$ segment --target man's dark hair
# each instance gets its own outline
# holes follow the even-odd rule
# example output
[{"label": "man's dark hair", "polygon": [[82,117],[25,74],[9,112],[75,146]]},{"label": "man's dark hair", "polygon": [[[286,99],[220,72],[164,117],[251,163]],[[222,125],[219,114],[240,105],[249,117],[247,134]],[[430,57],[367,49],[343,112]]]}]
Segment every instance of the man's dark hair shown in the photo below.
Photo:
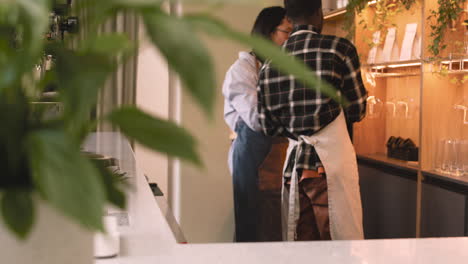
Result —
[{"label": "man's dark hair", "polygon": [[286,11],[286,16],[292,19],[292,20],[301,19],[305,19],[312,16],[322,8],[322,1],[320,0],[284,0],[284,4]]},{"label": "man's dark hair", "polygon": [[282,22],[285,17],[286,13],[285,9],[279,6],[274,6],[272,7],[264,8],[257,17],[251,32],[251,34],[263,37],[267,39],[271,39],[271,35]]}]

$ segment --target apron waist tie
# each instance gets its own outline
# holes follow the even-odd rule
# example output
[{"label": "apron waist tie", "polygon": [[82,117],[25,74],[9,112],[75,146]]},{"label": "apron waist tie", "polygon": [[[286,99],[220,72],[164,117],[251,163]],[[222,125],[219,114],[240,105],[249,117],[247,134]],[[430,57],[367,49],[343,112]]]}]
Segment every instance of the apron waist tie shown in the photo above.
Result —
[{"label": "apron waist tie", "polygon": [[297,165],[299,158],[303,151],[303,143],[309,144],[313,146],[318,142],[310,142],[306,139],[301,136],[296,140],[289,139],[292,149],[296,148],[293,168],[290,180],[290,187],[288,192],[285,188],[286,179],[283,176],[282,192],[283,202],[287,201],[287,206],[283,206],[283,214],[287,217],[285,218],[287,228],[286,232],[283,231],[284,238],[288,241],[294,241],[297,235],[296,230],[297,225],[300,215],[299,187],[299,181],[297,173]]}]

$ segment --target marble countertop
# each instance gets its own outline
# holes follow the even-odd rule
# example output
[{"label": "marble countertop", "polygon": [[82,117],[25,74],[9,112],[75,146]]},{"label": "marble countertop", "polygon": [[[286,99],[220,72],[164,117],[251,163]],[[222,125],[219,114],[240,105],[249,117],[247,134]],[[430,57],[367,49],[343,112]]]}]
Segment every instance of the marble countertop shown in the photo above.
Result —
[{"label": "marble countertop", "polygon": [[136,167],[134,155],[127,140],[117,133],[99,133],[91,136],[84,147],[87,151],[92,151],[119,159],[121,169],[127,172],[132,179],[134,186],[133,190],[129,193],[128,214],[129,224],[120,226],[121,242],[121,248],[119,256],[111,259],[97,259],[94,264],[107,264],[198,263],[202,264],[223,263],[243,264],[250,263],[295,263],[299,262],[310,263],[361,263],[365,264],[384,263],[419,263],[423,264],[438,263],[468,263],[468,238],[401,239],[383,240],[308,242],[241,243],[199,244],[178,244],[146,181],[142,172]]}]

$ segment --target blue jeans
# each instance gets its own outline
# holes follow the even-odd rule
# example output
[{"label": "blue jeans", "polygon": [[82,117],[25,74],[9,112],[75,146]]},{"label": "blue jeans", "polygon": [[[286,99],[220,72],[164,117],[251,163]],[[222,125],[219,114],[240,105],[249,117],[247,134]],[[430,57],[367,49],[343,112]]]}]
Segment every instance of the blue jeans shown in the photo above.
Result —
[{"label": "blue jeans", "polygon": [[235,242],[251,242],[258,241],[257,235],[258,211],[258,169],[270,151],[272,143],[272,138],[264,135],[260,132],[253,131],[240,119],[236,125],[237,138],[233,143],[232,159],[233,171],[233,188],[234,200],[235,222]]}]

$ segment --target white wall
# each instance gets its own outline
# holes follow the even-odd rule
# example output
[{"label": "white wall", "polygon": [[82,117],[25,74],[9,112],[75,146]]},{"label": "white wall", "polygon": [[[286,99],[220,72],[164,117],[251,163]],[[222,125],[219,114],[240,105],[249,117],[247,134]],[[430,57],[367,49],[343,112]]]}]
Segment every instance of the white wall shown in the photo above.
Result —
[{"label": "white wall", "polygon": [[[153,115],[163,118],[169,118],[169,73],[167,65],[159,53],[151,44],[144,34],[144,28],[140,27],[140,47],[138,61],[137,86],[137,105],[145,111]],[[154,152],[136,144],[135,151],[139,168],[149,177],[150,181],[158,184],[164,194],[168,194],[168,160],[166,156]]]},{"label": "white wall", "polygon": [[[227,155],[230,144],[228,128],[225,124],[223,117],[223,99],[221,88],[225,73],[230,66],[237,58],[239,51],[250,49],[225,40],[204,38],[212,54],[216,66],[217,84],[215,115],[211,122],[206,119],[198,106],[184,93],[182,97],[181,110],[182,125],[190,130],[193,135],[198,139],[200,153],[206,168],[201,170],[183,162],[180,172],[180,204],[176,206],[180,214],[180,224],[186,237],[190,243],[223,242],[229,242],[233,240],[234,230],[232,191],[232,180],[227,168]],[[238,5],[226,5],[214,13],[228,24],[236,29],[247,33],[249,32],[258,13],[265,4],[265,0],[261,4]],[[184,6],[184,12],[199,10],[201,6]],[[273,1],[280,5],[283,1]]]}]

